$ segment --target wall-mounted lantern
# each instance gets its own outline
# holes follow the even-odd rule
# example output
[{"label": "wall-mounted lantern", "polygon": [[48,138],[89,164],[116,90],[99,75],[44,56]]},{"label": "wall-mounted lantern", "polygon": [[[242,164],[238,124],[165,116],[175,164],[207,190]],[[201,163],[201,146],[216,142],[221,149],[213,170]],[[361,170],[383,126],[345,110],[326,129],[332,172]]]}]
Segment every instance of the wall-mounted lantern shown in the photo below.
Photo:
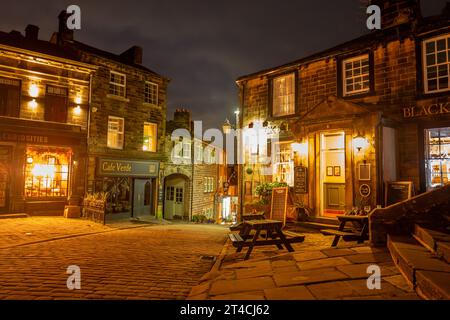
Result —
[{"label": "wall-mounted lantern", "polygon": [[354,148],[358,151],[358,153],[365,149],[369,146],[369,144],[368,140],[364,137],[360,135],[359,135],[353,138],[353,144]]}]

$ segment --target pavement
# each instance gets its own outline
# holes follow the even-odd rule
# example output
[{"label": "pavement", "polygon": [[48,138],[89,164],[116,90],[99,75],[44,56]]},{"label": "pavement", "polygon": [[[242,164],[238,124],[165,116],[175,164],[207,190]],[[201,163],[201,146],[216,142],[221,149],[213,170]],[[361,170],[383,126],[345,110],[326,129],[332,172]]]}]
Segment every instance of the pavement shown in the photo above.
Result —
[{"label": "pavement", "polygon": [[[121,222],[105,226],[84,220],[55,217],[35,217],[20,219],[0,219],[0,299],[185,299],[193,286],[197,285],[200,278],[211,269],[215,259],[223,248],[226,238],[227,229],[221,226],[211,225],[177,224],[152,224]],[[70,275],[65,272],[70,265],[80,266],[81,275],[81,290],[68,290],[67,280]]]},{"label": "pavement", "polygon": [[[295,252],[280,251],[275,246],[269,247],[255,247],[250,260],[243,260],[246,250],[241,253],[236,253],[236,249],[228,242],[222,254],[211,271],[203,277],[198,285],[192,288],[188,300],[344,300],[348,299],[357,300],[385,299],[414,300],[419,298],[403,277],[393,262],[386,248],[373,248],[363,244],[358,246],[353,242],[340,242],[338,248],[331,248],[332,237],[326,237],[314,232],[306,233],[305,243],[293,244]],[[367,267],[377,265],[381,272],[380,289],[369,289],[367,284],[369,275]]]}]

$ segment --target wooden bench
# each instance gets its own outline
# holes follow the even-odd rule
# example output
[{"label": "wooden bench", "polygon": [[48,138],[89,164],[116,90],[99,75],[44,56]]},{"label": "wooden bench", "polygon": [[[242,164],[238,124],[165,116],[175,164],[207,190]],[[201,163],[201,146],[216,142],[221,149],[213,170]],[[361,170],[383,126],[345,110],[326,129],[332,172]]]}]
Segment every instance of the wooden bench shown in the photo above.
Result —
[{"label": "wooden bench", "polygon": [[[362,243],[369,238],[368,231],[368,216],[362,216],[346,215],[344,216],[339,216],[340,225],[338,230],[328,229],[321,230],[321,233],[325,235],[334,235],[335,237],[332,243],[332,247],[336,247],[341,237],[342,237],[344,241],[357,241],[358,243]],[[361,227],[353,231],[350,231],[344,227],[349,222],[358,224]]]}]

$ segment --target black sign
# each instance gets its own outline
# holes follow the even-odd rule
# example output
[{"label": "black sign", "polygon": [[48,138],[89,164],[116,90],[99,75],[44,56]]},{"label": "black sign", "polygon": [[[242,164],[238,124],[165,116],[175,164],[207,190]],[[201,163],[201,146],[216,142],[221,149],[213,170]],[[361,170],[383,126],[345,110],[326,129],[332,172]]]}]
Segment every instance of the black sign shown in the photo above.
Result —
[{"label": "black sign", "polygon": [[390,182],[386,183],[385,198],[385,205],[388,206],[408,199],[411,198],[412,194],[412,182],[408,181],[406,182]]},{"label": "black sign", "polygon": [[362,184],[360,187],[360,195],[363,197],[368,197],[371,193],[371,189],[369,185],[367,184]]},{"label": "black sign", "polygon": [[303,194],[308,193],[308,171],[307,167],[302,166],[298,166],[294,168],[294,193],[297,194]]},{"label": "black sign", "polygon": [[159,162],[155,161],[131,161],[123,160],[103,159],[99,159],[98,163],[97,172],[101,176],[117,176],[140,177],[158,177],[159,167]]}]

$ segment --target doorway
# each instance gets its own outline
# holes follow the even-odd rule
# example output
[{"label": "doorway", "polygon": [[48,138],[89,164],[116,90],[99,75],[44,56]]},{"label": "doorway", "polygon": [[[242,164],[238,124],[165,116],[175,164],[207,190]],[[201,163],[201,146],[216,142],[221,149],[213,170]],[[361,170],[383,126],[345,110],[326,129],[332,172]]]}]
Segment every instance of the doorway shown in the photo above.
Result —
[{"label": "doorway", "polygon": [[136,179],[134,180],[133,199],[133,217],[140,217],[154,215],[153,206],[154,199],[153,194],[154,187],[151,179]]},{"label": "doorway", "polygon": [[345,132],[334,132],[332,133],[322,133],[320,136],[320,191],[320,197],[321,215],[327,217],[333,217],[345,213],[345,197],[346,193],[345,176],[345,172],[346,168],[345,161],[346,156],[345,151]]},{"label": "doorway", "polygon": [[186,193],[186,184],[187,180],[184,176],[178,175],[167,177],[165,181],[165,197],[164,214],[164,218],[169,220],[176,219],[183,219],[185,215]]},{"label": "doorway", "polygon": [[9,211],[9,193],[10,179],[9,168],[8,164],[10,163],[11,153],[11,149],[8,147],[4,147],[0,146],[0,213],[5,213]]}]

